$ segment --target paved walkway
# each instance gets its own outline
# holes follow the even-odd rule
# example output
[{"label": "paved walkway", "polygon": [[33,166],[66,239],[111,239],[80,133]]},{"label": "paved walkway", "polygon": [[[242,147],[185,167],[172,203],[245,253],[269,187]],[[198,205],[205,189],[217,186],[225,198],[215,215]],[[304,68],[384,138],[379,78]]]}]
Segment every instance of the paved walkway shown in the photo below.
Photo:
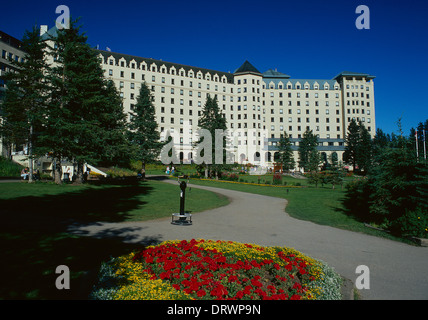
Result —
[{"label": "paved walkway", "polygon": [[[358,265],[368,265],[370,272],[370,289],[361,291],[362,299],[371,300],[398,300],[428,299],[428,248],[412,246],[363,234],[342,230],[292,218],[285,213],[287,200],[217,188],[188,185],[194,188],[199,188],[213,191],[227,196],[233,201],[227,206],[199,213],[193,215],[193,226],[179,226],[170,224],[171,219],[163,219],[145,222],[123,223],[100,223],[82,226],[72,225],[69,231],[76,234],[97,237],[121,237],[126,243],[155,243],[166,240],[201,238],[216,240],[228,240],[270,246],[285,246],[293,248],[312,257],[323,260],[345,277],[355,282],[359,274],[355,274]],[[177,184],[176,181],[168,182]]]}]

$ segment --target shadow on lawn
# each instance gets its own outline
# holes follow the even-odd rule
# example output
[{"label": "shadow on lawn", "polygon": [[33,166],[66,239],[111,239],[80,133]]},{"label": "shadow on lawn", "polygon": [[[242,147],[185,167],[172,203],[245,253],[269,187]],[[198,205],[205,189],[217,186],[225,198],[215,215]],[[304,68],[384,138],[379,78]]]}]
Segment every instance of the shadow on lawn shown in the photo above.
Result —
[{"label": "shadow on lawn", "polygon": [[[1,214],[0,235],[0,251],[2,255],[2,265],[0,275],[0,300],[46,299],[51,300],[74,299],[87,299],[97,272],[102,261],[106,261],[112,256],[117,256],[141,249],[146,245],[158,243],[159,239],[150,238],[140,241],[138,245],[124,243],[133,239],[123,238],[127,233],[127,227],[115,229],[104,235],[98,235],[97,239],[72,235],[65,231],[71,223],[91,223],[99,221],[114,222],[124,221],[128,212],[144,204],[138,197],[151,191],[150,187],[144,184],[126,184],[121,186],[105,185],[74,192],[36,197],[31,196],[0,201]],[[56,278],[60,276],[54,272],[59,265],[65,265],[69,267],[71,275],[70,290],[58,290],[55,285]]]}]

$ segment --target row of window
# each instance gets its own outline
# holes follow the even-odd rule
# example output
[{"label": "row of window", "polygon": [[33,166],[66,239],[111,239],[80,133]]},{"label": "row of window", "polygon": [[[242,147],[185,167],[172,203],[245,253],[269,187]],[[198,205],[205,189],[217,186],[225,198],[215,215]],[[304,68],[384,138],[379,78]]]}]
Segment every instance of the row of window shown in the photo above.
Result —
[{"label": "row of window", "polygon": [[[139,68],[136,62],[131,62],[126,67],[131,67],[132,69],[136,69],[145,71],[158,72],[166,74],[177,75],[182,76],[186,76],[190,78],[205,79],[205,80],[218,82],[227,83],[227,77],[224,75],[220,77],[218,74],[211,75],[209,72],[205,72],[205,77],[200,70],[195,74],[194,70],[189,70],[186,75],[185,69],[180,68],[178,72],[173,65],[169,70],[164,65],[159,68],[154,62],[149,66],[144,62],[141,63]],[[108,64],[111,65],[119,65],[115,64],[113,59],[109,59]],[[119,63],[120,67],[125,67],[125,61],[122,61]],[[121,74],[125,73],[121,70]]]},{"label": "row of window", "polygon": [[7,52],[6,50],[2,50],[2,54],[1,57],[6,60],[18,62],[24,62],[25,60],[25,58],[24,58],[12,53],[13,52]]},{"label": "row of window", "polygon": [[[282,84],[278,84],[277,86],[274,84],[270,84],[268,85],[263,85],[263,89],[289,89],[289,90],[293,89],[293,85],[291,84],[284,85]],[[310,89],[310,85],[306,84],[302,86],[302,85],[298,83],[294,85],[294,89],[301,90],[301,89],[308,90]],[[326,84],[323,86],[324,90],[330,90],[330,85]],[[314,90],[319,90],[320,88],[320,86],[316,84],[313,87]],[[335,85],[334,88],[334,90],[339,90],[340,88],[340,86],[339,85]]]}]

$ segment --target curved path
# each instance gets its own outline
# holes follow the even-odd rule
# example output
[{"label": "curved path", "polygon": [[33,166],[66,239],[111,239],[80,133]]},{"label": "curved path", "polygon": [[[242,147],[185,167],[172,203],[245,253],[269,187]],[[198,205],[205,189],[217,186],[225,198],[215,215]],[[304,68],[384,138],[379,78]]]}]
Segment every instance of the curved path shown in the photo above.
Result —
[{"label": "curved path", "polygon": [[[72,225],[68,231],[76,234],[95,237],[122,237],[124,242],[148,244],[168,240],[200,238],[216,240],[228,240],[270,246],[285,246],[293,248],[307,255],[324,261],[342,275],[355,283],[358,276],[355,269],[360,265],[366,265],[370,272],[370,289],[359,290],[364,300],[399,300],[428,299],[428,248],[413,246],[389,240],[354,232],[342,230],[292,218],[285,213],[286,200],[278,198],[246,193],[218,188],[190,185],[191,187],[204,189],[228,196],[232,200],[228,206],[193,214],[193,226],[172,226],[170,218],[144,222],[116,223],[100,223],[88,225]],[[178,183],[175,181],[165,181],[169,183]]]}]

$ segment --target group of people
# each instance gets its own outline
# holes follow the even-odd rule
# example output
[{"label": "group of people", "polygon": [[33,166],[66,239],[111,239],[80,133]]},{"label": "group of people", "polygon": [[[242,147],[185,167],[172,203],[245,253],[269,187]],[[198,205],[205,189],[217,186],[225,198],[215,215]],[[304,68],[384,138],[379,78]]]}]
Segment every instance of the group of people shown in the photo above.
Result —
[{"label": "group of people", "polygon": [[[30,172],[29,168],[27,167],[25,167],[21,172],[21,178],[24,180],[29,180]],[[38,169],[34,170],[33,171],[33,179],[36,180],[40,180],[40,173]]]},{"label": "group of people", "polygon": [[169,175],[170,174],[174,174],[175,170],[175,167],[173,166],[171,167],[171,171],[169,165],[166,169],[165,173]]}]

